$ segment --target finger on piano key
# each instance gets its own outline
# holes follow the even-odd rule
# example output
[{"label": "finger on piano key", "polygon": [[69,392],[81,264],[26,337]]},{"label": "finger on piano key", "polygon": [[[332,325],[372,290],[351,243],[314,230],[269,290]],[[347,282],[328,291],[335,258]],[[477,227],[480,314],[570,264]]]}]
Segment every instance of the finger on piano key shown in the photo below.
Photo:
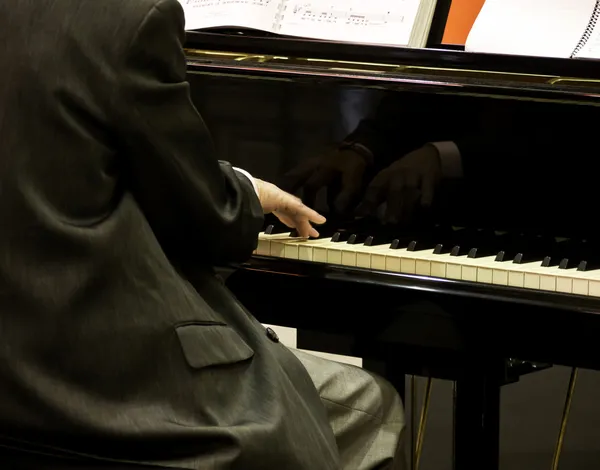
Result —
[{"label": "finger on piano key", "polygon": [[272,234],[267,234],[263,232],[259,234],[257,248],[254,253],[254,254],[266,256],[277,256],[271,254],[271,241],[284,240],[289,238],[290,232],[286,233]]},{"label": "finger on piano key", "polygon": [[320,239],[292,239],[285,242],[284,258],[295,259],[303,261],[319,262],[323,263],[327,263],[326,250],[322,252],[316,249],[330,242],[329,239]]}]

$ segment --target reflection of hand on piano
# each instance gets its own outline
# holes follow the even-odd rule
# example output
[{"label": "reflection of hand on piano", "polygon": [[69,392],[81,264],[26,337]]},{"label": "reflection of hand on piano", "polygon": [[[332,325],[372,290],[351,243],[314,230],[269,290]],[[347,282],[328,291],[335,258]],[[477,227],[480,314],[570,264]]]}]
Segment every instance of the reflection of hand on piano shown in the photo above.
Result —
[{"label": "reflection of hand on piano", "polygon": [[357,209],[358,213],[362,215],[373,214],[381,203],[386,203],[386,212],[385,217],[386,221],[394,223],[408,220],[418,206],[429,207],[433,202],[436,187],[442,176],[440,154],[434,145],[428,144],[407,154],[377,174],[368,187],[363,201]]},{"label": "reflection of hand on piano", "polygon": [[365,171],[370,163],[363,153],[358,151],[352,147],[348,146],[325,154],[324,156],[306,160],[286,174],[288,181],[288,188],[292,194],[302,188],[305,203],[311,207],[315,207],[317,192],[324,187],[333,192],[336,189],[332,186],[339,181],[342,185],[335,194],[328,194],[328,199],[333,200],[334,208],[329,208],[342,212],[348,209],[359,194],[363,186]]},{"label": "reflection of hand on piano", "polygon": [[322,224],[326,221],[324,217],[308,207],[298,198],[284,191],[272,184],[255,178],[258,196],[265,214],[273,213],[278,219],[288,227],[297,231],[300,237],[306,238],[311,237],[318,237],[319,233],[312,227],[311,223],[316,224]]}]

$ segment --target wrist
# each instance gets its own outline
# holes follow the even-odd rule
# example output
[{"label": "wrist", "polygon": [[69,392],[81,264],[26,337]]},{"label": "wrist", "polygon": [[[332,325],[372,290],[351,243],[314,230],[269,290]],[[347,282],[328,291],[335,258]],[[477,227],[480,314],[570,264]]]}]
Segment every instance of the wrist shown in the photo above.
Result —
[{"label": "wrist", "polygon": [[269,183],[257,178],[254,179],[255,183],[256,193],[262,208],[263,208],[263,213],[266,214],[273,212],[273,208],[269,207],[268,201],[266,200],[265,195],[268,193],[266,188]]},{"label": "wrist", "polygon": [[463,174],[462,159],[460,151],[456,143],[449,141],[442,141],[438,142],[433,142],[426,144],[435,148],[439,157],[440,166],[443,179],[444,178],[451,179],[462,178]]},{"label": "wrist", "polygon": [[374,163],[374,156],[372,152],[367,147],[362,144],[355,142],[347,141],[349,142],[344,142],[340,145],[339,150],[350,150],[363,158],[365,162],[368,166],[372,166]]},{"label": "wrist", "polygon": [[250,173],[243,169],[237,167],[233,167],[234,170],[248,179],[252,185],[253,189],[258,196],[258,189],[257,182],[256,184],[257,179],[253,177]]}]

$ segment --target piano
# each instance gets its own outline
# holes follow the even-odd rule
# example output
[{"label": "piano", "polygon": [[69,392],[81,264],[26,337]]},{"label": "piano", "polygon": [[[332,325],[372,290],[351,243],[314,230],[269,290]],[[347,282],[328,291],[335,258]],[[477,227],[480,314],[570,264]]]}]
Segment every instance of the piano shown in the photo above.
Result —
[{"label": "piano", "polygon": [[247,32],[188,33],[187,55],[192,97],[211,130],[222,157],[258,176],[286,188],[288,172],[309,159],[317,161],[337,150],[357,126],[374,122],[374,142],[387,150],[374,155],[375,167],[364,172],[363,191],[375,174],[410,151],[430,142],[454,141],[461,153],[463,175],[452,179],[441,178],[431,208],[417,207],[408,220],[386,224],[379,207],[360,217],[351,211],[337,211],[333,202],[340,180],[325,186],[311,203],[329,218],[317,239],[303,240],[273,217],[267,217],[254,256],[228,276],[227,285],[261,321],[297,328],[314,349],[362,357],[384,366],[382,372],[401,389],[405,373],[455,380],[454,465],[459,469],[471,464],[491,470],[497,467],[500,387],[548,364],[600,369],[597,339],[600,332],[600,230],[595,209],[600,205],[596,159],[600,156],[594,124],[600,121],[600,68],[592,61],[477,54],[442,48],[415,50],[284,38]]}]

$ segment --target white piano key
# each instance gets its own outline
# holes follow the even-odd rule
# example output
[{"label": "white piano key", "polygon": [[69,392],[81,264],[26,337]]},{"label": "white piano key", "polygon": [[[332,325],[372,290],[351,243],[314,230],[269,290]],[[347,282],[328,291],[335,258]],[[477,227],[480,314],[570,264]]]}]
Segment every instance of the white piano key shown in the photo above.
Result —
[{"label": "white piano key", "polygon": [[444,278],[452,278],[456,273],[455,269],[451,266],[449,270],[449,263],[454,262],[456,257],[453,257],[448,254],[434,254],[434,249],[417,252],[413,252],[423,254],[418,258],[417,265],[417,270],[416,274],[423,275],[427,275],[427,270],[430,276]]},{"label": "white piano key", "polygon": [[432,250],[415,251],[411,252],[404,249],[392,249],[387,245],[367,246],[360,244],[354,245],[341,242],[332,242],[330,238],[311,240],[290,237],[289,233],[269,235],[261,232],[255,254],[333,264],[375,270],[435,277],[509,286],[519,288],[552,291],[569,294],[600,297],[600,270],[579,272],[574,268],[566,270],[556,267],[543,267],[540,262],[517,264],[510,262],[496,262],[494,256],[472,259],[465,256],[435,255]]},{"label": "white piano key", "polygon": [[[290,238],[290,233],[276,234],[266,234],[263,232],[259,233],[257,249],[255,251],[256,255],[273,256],[278,256],[271,254],[271,242],[276,241],[288,239]],[[277,253],[280,251],[276,249],[275,252]]]},{"label": "white piano key", "polygon": [[600,270],[593,270],[591,271],[577,271],[572,274],[573,280],[573,294],[600,297]]},{"label": "white piano key", "polygon": [[290,259],[296,259],[306,261],[314,261],[313,251],[314,247],[319,246],[326,242],[326,239],[300,239],[302,238],[295,239],[291,238],[285,242],[285,246],[284,257]]},{"label": "white piano key", "polygon": [[371,258],[374,252],[375,254],[379,248],[379,246],[373,247],[362,244],[357,244],[355,245],[348,245],[348,254],[346,259],[343,259],[343,264],[345,265],[352,266],[369,269],[371,268]]},{"label": "white piano key", "polygon": [[477,282],[491,284],[493,281],[493,270],[498,267],[499,263],[495,261],[495,256],[486,256],[488,257],[474,258],[464,258],[460,261],[463,265],[462,272],[462,279],[471,282]]},{"label": "white piano key", "polygon": [[507,266],[508,274],[508,285],[512,287],[516,287],[525,288],[525,276],[527,272],[536,272],[537,269],[542,267],[541,261],[534,261],[536,262],[525,263],[519,264],[510,262],[510,266]]},{"label": "white piano key", "polygon": [[442,255],[434,254],[434,249],[425,250],[414,252],[416,259],[415,267],[416,269],[415,274],[425,276],[446,277],[446,262]]}]

